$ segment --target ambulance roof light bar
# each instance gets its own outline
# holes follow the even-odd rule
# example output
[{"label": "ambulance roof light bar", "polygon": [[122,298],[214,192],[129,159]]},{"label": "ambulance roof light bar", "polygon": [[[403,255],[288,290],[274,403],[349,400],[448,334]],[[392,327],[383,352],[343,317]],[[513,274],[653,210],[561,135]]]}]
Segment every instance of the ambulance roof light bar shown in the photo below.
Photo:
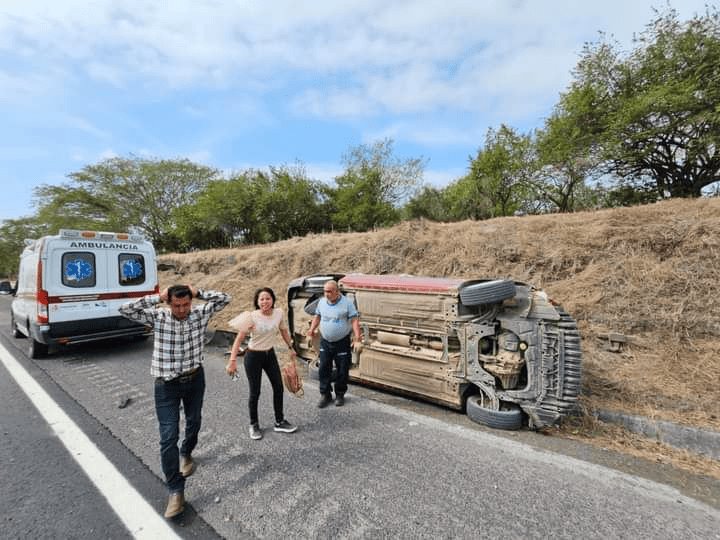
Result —
[{"label": "ambulance roof light bar", "polygon": [[61,238],[70,239],[92,239],[108,241],[128,241],[138,243],[146,241],[142,235],[138,235],[126,233],[121,233],[103,232],[83,230],[67,229],[60,229],[59,234]]}]

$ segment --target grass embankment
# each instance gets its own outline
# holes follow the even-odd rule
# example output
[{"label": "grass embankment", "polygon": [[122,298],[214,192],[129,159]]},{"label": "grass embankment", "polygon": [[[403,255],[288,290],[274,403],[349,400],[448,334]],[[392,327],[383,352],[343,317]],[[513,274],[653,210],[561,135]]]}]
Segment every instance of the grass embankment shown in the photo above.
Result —
[{"label": "grass embankment", "polygon": [[[161,283],[187,282],[228,292],[234,296],[233,304],[214,321],[220,329],[238,312],[249,308],[255,288],[270,285],[282,300],[289,280],[302,275],[324,272],[406,273],[418,275],[464,277],[505,277],[532,283],[543,289],[577,319],[583,340],[583,417],[569,420],[553,432],[659,460],[720,478],[719,463],[672,449],[594,420],[592,412],[598,409],[611,409],[720,431],[720,304],[716,298],[720,276],[720,199],[667,201],[647,206],[558,215],[512,217],[444,224],[416,220],[376,232],[311,235],[266,245],[161,256],[161,262],[173,264],[176,270],[161,272]],[[607,335],[616,332],[629,338],[618,353],[609,350]]]}]

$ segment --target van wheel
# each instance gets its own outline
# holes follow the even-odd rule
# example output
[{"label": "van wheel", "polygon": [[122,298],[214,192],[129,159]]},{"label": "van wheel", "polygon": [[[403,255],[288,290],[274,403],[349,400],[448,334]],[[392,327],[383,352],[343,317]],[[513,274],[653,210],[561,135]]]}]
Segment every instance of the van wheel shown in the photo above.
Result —
[{"label": "van wheel", "polygon": [[516,430],[522,427],[522,412],[518,405],[507,403],[501,403],[502,410],[494,410],[481,406],[481,396],[475,395],[467,398],[466,405],[466,412],[469,418],[477,423],[496,429],[512,430]]},{"label": "van wheel", "polygon": [[35,340],[34,338],[30,337],[29,342],[28,353],[29,357],[33,359],[37,359],[45,357],[48,353],[48,346]]},{"label": "van wheel", "polygon": [[203,344],[205,345],[209,345],[215,336],[216,332],[216,328],[207,328],[204,334],[203,339]]},{"label": "van wheel", "polygon": [[316,298],[316,299],[310,302],[303,308],[305,312],[309,315],[314,316],[315,314],[316,309],[319,302],[320,298]]},{"label": "van wheel", "polygon": [[316,360],[312,360],[308,362],[307,366],[308,370],[308,378],[312,380],[319,380],[319,365],[317,359]]},{"label": "van wheel", "polygon": [[19,338],[24,337],[24,334],[20,331],[14,318],[14,316],[11,312],[11,322],[12,334],[14,338]]},{"label": "van wheel", "polygon": [[514,281],[499,279],[490,281],[472,284],[465,287],[458,292],[462,303],[467,306],[471,306],[497,303],[514,297],[516,293]]},{"label": "van wheel", "polygon": [[[313,380],[319,381],[319,360],[315,359],[307,363],[308,369],[308,379]],[[330,379],[331,383],[335,383],[337,376],[337,369],[333,366]]]}]

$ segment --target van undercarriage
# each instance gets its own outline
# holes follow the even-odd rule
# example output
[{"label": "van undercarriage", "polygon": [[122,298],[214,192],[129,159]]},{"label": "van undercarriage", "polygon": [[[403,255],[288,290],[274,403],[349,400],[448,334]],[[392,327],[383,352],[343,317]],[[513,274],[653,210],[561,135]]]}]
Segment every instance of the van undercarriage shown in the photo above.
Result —
[{"label": "van undercarriage", "polygon": [[467,280],[405,276],[377,276],[361,274],[326,274],[295,279],[288,288],[289,321],[299,357],[312,365],[317,363],[318,342],[305,336],[314,312],[314,304],[322,295],[322,284],[329,279],[338,280],[342,293],[354,301],[360,315],[363,343],[361,352],[353,354],[349,380],[415,396],[466,412],[471,419],[495,428],[516,429],[525,423],[533,430],[552,425],[575,409],[581,382],[581,357],[580,338],[576,322],[561,308],[553,304],[544,292],[526,284],[507,280]]}]

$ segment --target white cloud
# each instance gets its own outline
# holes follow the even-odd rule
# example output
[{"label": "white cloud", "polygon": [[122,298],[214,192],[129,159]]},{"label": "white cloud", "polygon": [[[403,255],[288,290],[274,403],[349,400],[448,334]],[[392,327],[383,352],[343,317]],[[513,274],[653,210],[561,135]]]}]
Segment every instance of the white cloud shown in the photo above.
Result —
[{"label": "white cloud", "polygon": [[96,138],[103,139],[110,139],[110,133],[105,130],[98,128],[86,119],[77,116],[67,115],[65,117],[66,125],[72,129],[76,129],[91,135]]},{"label": "white cloud", "polygon": [[[343,72],[355,91],[328,86],[326,115],[348,116],[361,109],[373,112],[377,103],[392,111],[421,110],[453,103],[472,108],[490,88],[501,91],[517,82],[518,74],[527,73],[522,82],[546,93],[549,84],[566,75],[582,42],[595,36],[595,30],[604,29],[618,34],[625,42],[652,15],[646,3],[610,1],[599,4],[583,4],[582,9],[570,1],[532,2],[409,1],[401,2],[312,2],[300,10],[290,0],[271,3],[175,0],[170,8],[149,0],[97,1],[90,5],[74,0],[59,2],[30,0],[9,3],[0,19],[0,50],[22,56],[41,70],[43,62],[72,61],[92,79],[122,87],[139,78],[176,87],[198,84],[212,86],[262,84],[263,79],[288,80],[299,71],[322,77],[331,72]],[[448,63],[466,57],[464,73],[454,75],[443,72]],[[367,100],[367,106],[338,107],[338,99]],[[469,74],[466,69],[478,64],[471,59],[480,55],[482,69]],[[702,2],[690,2],[702,9]],[[473,86],[480,79],[483,86]]]},{"label": "white cloud", "polygon": [[193,162],[201,164],[207,164],[212,162],[212,152],[208,150],[199,149],[194,151],[186,155],[187,159]]},{"label": "white cloud", "polygon": [[426,183],[432,187],[439,188],[445,187],[450,183],[462,177],[468,173],[467,168],[463,169],[455,167],[457,168],[450,168],[442,170],[440,169],[429,169],[425,171],[424,178]]},{"label": "white cloud", "polygon": [[[351,145],[389,137],[418,155],[436,155],[426,176],[440,179],[461,176],[468,152],[482,145],[487,129],[505,123],[524,131],[540,126],[568,82],[584,42],[596,40],[601,29],[625,45],[653,19],[652,4],[663,6],[665,0],[585,2],[566,0],[527,1],[487,0],[359,0],[306,2],[300,10],[293,0],[262,2],[255,0],[176,0],[165,4],[149,0],[3,0],[0,10],[0,113],[6,133],[0,144],[2,164],[26,162],[1,178],[28,178],[29,183],[45,177],[39,163],[48,171],[73,167],[89,157],[127,155],[186,157],[220,168],[243,162],[283,163],[289,156],[306,159],[305,151],[319,164],[306,166],[320,178],[333,179],[342,170],[326,163],[339,159],[338,138]],[[675,0],[682,19],[704,9],[705,0]]]},{"label": "white cloud", "polygon": [[119,157],[119,154],[114,150],[109,148],[102,151],[98,154],[97,161],[102,161]]},{"label": "white cloud", "polygon": [[341,175],[344,171],[340,165],[327,163],[311,163],[309,164],[304,164],[305,169],[308,177],[312,179],[319,180],[329,185],[333,185],[336,177]]}]

